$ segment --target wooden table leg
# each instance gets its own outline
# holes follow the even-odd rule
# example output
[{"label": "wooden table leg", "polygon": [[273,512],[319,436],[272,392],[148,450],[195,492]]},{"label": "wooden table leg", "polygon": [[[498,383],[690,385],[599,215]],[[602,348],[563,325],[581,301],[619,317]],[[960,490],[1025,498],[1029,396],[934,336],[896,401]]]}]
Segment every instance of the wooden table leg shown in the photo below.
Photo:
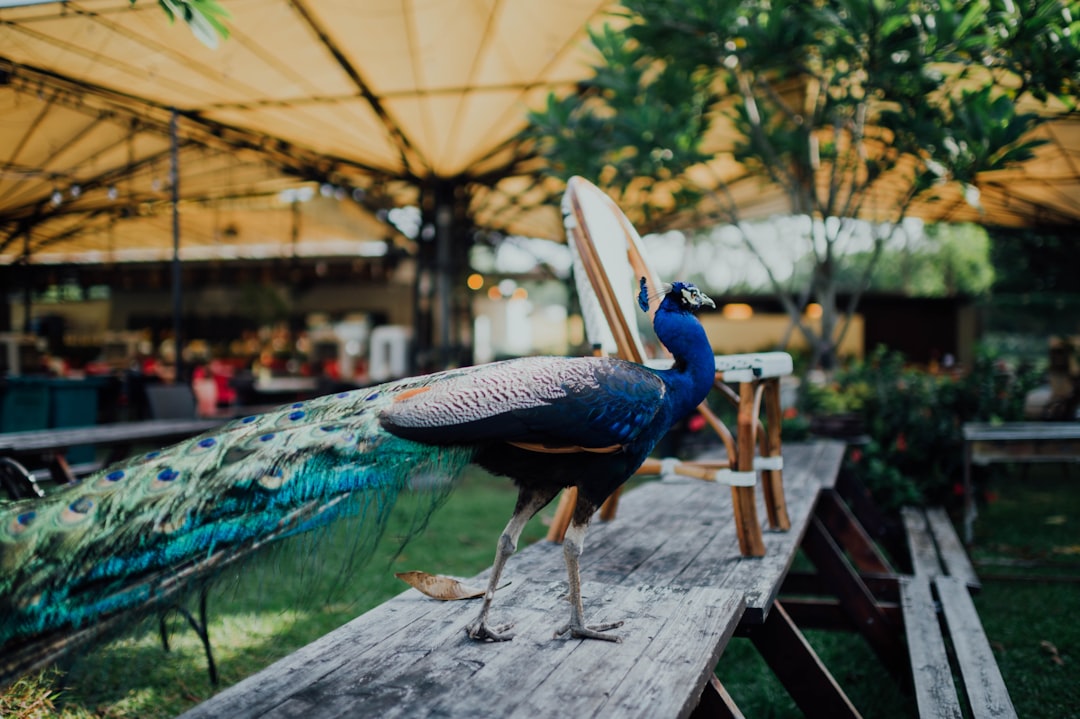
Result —
[{"label": "wooden table leg", "polygon": [[888,560],[880,551],[836,491],[831,489],[825,489],[819,495],[815,515],[823,522],[830,535],[834,537],[840,546],[846,550],[858,570],[865,573],[897,574]]},{"label": "wooden table leg", "polygon": [[738,708],[730,695],[716,677],[712,676],[703,691],[699,704],[690,715],[691,719],[744,719],[744,715]]},{"label": "wooden table leg", "polygon": [[977,508],[975,503],[971,469],[972,461],[972,449],[971,442],[965,441],[964,446],[963,496],[963,514],[964,542],[970,547],[973,543],[973,530],[974,522],[977,516]]},{"label": "wooden table leg", "polygon": [[815,517],[809,523],[801,547],[829,587],[834,591],[842,607],[891,673],[895,676],[902,676],[904,651],[899,638],[899,628],[894,627],[865,584],[847,561],[842,551],[829,534],[820,520]]},{"label": "wooden table leg", "polygon": [[65,456],[62,451],[55,451],[51,456],[48,467],[52,478],[57,484],[67,484],[75,481],[75,477]]},{"label": "wooden table leg", "polygon": [[749,628],[748,634],[758,651],[804,714],[812,719],[816,717],[830,719],[861,716],[782,606],[781,602],[776,601],[763,624]]}]

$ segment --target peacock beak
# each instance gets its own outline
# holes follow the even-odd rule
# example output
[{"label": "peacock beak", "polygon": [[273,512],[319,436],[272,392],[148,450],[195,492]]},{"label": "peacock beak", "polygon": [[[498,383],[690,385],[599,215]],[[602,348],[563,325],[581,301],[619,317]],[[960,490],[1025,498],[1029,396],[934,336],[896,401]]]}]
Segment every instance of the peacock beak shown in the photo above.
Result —
[{"label": "peacock beak", "polygon": [[707,306],[713,309],[716,309],[716,306],[713,300],[704,293],[700,293],[699,296],[701,306]]}]

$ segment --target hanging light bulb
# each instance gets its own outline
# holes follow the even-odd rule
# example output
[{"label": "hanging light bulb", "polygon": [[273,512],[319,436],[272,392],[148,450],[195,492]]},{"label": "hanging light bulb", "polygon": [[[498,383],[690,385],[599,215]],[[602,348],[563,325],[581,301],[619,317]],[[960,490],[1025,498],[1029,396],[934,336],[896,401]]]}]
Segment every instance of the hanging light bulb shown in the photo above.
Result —
[{"label": "hanging light bulb", "polygon": [[115,201],[118,197],[118,193],[117,189],[114,185],[110,185],[107,189],[107,196],[109,200]]},{"label": "hanging light bulb", "polygon": [[54,189],[52,193],[50,198],[50,202],[53,207],[59,206],[61,203],[63,198],[62,194],[58,189]]},{"label": "hanging light bulb", "polygon": [[81,187],[76,184],[71,186],[69,191],[70,195],[73,199],[77,199],[81,194]]}]

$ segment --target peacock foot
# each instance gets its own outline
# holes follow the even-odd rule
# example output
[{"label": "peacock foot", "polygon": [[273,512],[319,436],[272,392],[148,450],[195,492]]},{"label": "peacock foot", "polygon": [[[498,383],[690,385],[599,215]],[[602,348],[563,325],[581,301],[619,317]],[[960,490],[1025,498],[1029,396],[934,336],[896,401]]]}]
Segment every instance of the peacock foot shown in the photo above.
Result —
[{"label": "peacock foot", "polygon": [[571,623],[561,626],[555,633],[554,637],[560,637],[569,633],[570,638],[592,639],[596,639],[618,643],[621,643],[623,637],[616,635],[602,633],[620,627],[625,623],[622,621],[589,626],[581,625],[575,626]]},{"label": "peacock foot", "polygon": [[509,631],[514,625],[511,623],[500,625],[494,628],[489,627],[485,621],[481,620],[477,620],[466,626],[465,631],[470,638],[479,641],[489,641],[496,642],[512,640],[513,636]]}]

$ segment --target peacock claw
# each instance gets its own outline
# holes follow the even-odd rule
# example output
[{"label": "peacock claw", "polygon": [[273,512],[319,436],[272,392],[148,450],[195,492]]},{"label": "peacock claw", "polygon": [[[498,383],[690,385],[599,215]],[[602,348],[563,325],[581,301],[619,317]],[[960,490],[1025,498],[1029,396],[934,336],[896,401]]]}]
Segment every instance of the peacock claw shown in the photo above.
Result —
[{"label": "peacock claw", "polygon": [[622,637],[618,635],[608,634],[604,634],[603,632],[620,627],[625,623],[622,621],[589,626],[573,626],[569,623],[559,628],[555,633],[555,638],[560,637],[569,633],[571,638],[590,639],[596,639],[618,643],[622,643]]},{"label": "peacock claw", "polygon": [[512,640],[514,635],[508,632],[514,625],[511,623],[498,626],[494,628],[489,627],[485,622],[473,622],[466,626],[465,631],[470,638],[479,641],[490,641],[495,642],[508,641]]}]

